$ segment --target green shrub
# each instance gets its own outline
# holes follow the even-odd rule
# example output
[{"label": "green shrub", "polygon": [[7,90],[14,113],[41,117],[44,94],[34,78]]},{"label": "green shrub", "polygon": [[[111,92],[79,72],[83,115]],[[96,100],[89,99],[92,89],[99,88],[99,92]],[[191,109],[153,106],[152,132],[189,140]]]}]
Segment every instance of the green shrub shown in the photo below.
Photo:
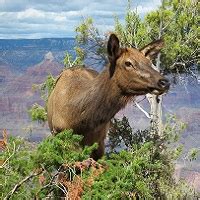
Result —
[{"label": "green shrub", "polygon": [[[63,164],[72,165],[76,162],[81,161],[88,158],[91,153],[97,146],[96,144],[90,147],[81,148],[79,144],[82,139],[82,136],[76,135],[70,131],[64,131],[55,136],[50,136],[44,140],[40,145],[34,145],[23,140],[24,139],[18,138],[10,137],[8,141],[5,149],[1,151],[0,158],[1,163],[0,172],[0,192],[2,200],[5,197],[18,200],[23,199],[32,199],[37,196],[38,197],[44,197],[48,194],[50,190],[54,191],[58,190],[55,184],[50,185],[44,190],[41,188],[43,187],[39,182],[38,176],[41,174],[45,176],[45,184],[49,185],[48,184],[51,180],[53,176],[57,173]],[[12,191],[16,185],[20,184],[19,185],[12,195]],[[29,178],[25,180],[28,176]]]},{"label": "green shrub", "polygon": [[182,150],[182,146],[176,144],[181,132],[184,127],[183,123],[177,121],[177,120],[174,116],[170,116],[167,120],[165,128],[162,136],[160,136],[147,129],[134,131],[130,126],[127,118],[123,116],[122,120],[114,119],[109,135],[109,150],[111,153],[108,158],[104,160],[108,166],[108,170],[96,179],[92,187],[86,187],[84,195],[84,199],[129,199],[140,198],[154,199],[158,198],[165,199],[182,199],[186,197],[191,198],[194,191],[183,181],[175,182],[173,175],[174,173],[175,161],[181,154]]},{"label": "green shrub", "polygon": [[73,130],[67,130],[69,131],[64,131],[60,133],[55,136],[50,136],[43,141],[38,147],[37,151],[33,155],[33,160],[36,165],[37,163],[37,167],[41,166],[42,165],[47,169],[54,169],[56,166],[57,168],[64,163],[66,163],[70,164],[76,161],[82,161],[88,158],[93,150],[96,148],[96,144],[90,147],[87,147],[83,148],[80,146],[80,142],[83,138],[83,136],[73,134]]}]

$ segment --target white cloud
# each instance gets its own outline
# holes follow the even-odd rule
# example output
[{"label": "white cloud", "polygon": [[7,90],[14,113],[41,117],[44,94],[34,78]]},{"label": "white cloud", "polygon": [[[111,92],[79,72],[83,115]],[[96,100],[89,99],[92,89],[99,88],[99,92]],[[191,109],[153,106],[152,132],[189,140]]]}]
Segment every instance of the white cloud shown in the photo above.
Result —
[{"label": "white cloud", "polygon": [[57,17],[56,15],[54,20],[57,22],[65,22],[66,21],[66,17],[64,16],[63,16],[58,15]]},{"label": "white cloud", "polygon": [[[74,32],[75,26],[77,26],[84,17],[92,16],[94,18],[95,24],[99,27],[102,32],[108,31],[108,30],[113,28],[114,21],[112,16],[115,14],[119,16],[122,20],[124,14],[127,7],[127,2],[123,0],[74,0],[75,1],[67,0],[62,0],[56,1],[60,3],[58,3],[54,0],[14,0],[0,0],[0,38],[30,38],[53,37],[62,37],[73,36]],[[137,7],[137,11],[141,16],[150,11],[155,9],[160,3],[160,0],[145,0],[142,2],[138,0],[133,2],[133,7]]]},{"label": "white cloud", "polygon": [[21,12],[19,12],[17,13],[17,17],[20,21],[22,19],[26,19],[39,18],[37,19],[43,18],[45,17],[45,13],[42,11],[37,10],[32,8],[30,8],[25,10]]}]

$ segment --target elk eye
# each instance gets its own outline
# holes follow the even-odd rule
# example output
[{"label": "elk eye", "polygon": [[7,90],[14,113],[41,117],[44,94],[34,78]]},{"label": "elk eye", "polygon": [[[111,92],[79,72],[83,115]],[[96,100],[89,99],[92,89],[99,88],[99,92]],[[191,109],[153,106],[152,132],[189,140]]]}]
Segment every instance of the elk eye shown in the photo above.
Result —
[{"label": "elk eye", "polygon": [[126,61],[125,64],[127,67],[132,67],[132,63],[128,61]]}]

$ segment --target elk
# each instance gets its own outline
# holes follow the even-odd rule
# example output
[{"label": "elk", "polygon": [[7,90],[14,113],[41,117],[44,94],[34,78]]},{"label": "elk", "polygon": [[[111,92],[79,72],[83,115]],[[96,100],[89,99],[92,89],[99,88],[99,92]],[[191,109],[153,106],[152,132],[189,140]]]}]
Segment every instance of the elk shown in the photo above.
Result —
[{"label": "elk", "polygon": [[52,134],[57,134],[62,131],[68,129],[72,129],[75,134],[80,134],[84,136],[82,143],[82,145],[91,145],[94,143],[98,143],[98,148],[90,156],[96,160],[102,157],[104,153],[104,139],[109,128],[109,124],[114,115],[136,96],[150,93],[158,95],[162,94],[168,90],[170,85],[168,79],[164,78],[160,73],[153,69],[151,60],[157,55],[163,46],[163,41],[161,40],[154,41],[143,48],[139,50],[134,48],[120,48],[119,39],[115,34],[111,34],[107,42],[108,66],[100,73],[98,73],[94,70],[87,68],[76,67],[64,70],[61,74],[56,83],[55,87],[49,97],[47,106],[48,122]]}]

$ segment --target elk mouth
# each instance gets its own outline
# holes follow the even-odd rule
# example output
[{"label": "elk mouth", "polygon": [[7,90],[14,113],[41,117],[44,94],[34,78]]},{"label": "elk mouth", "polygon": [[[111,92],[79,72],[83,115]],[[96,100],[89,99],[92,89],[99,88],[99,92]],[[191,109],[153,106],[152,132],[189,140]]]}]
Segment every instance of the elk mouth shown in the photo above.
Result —
[{"label": "elk mouth", "polygon": [[149,93],[149,94],[160,95],[161,95],[167,92],[169,88],[167,89],[163,89],[156,87],[148,87],[148,88],[141,90],[129,90],[125,92],[127,93],[122,93],[127,96],[128,94],[128,96],[141,95],[145,95]]},{"label": "elk mouth", "polygon": [[160,95],[168,91],[169,90],[161,90],[157,88],[149,88],[149,92],[148,93],[156,95]]},{"label": "elk mouth", "polygon": [[152,94],[156,95],[160,95],[167,92],[169,90],[170,84],[168,79],[160,79],[155,87],[148,87],[149,93]]}]

